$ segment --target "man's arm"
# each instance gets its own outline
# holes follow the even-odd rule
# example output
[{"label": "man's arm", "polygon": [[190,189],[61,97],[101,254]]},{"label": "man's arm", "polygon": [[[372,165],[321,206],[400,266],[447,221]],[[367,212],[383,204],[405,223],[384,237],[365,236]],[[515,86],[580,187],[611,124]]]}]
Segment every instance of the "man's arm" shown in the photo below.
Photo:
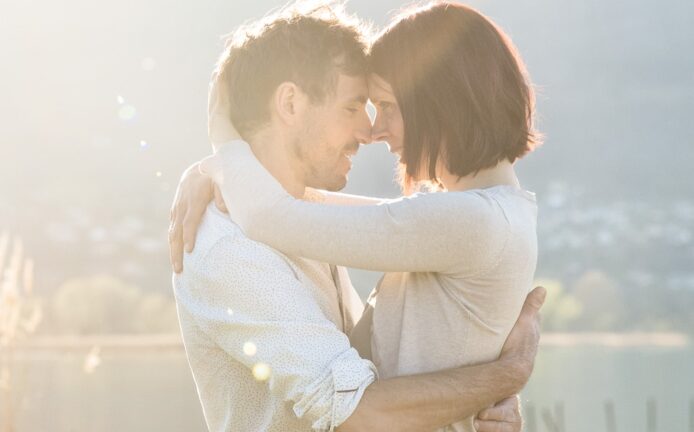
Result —
[{"label": "man's arm", "polygon": [[368,387],[354,413],[337,430],[341,432],[381,430],[406,431],[430,431],[474,415],[495,402],[519,391],[523,386],[522,372],[511,362],[496,361],[491,363],[425,374],[395,378],[376,382]]},{"label": "man's arm", "polygon": [[395,378],[376,382],[367,388],[356,410],[337,430],[341,432],[380,430],[419,431],[432,430],[471,416],[501,400],[519,392],[524,386],[531,374],[539,340],[539,310],[546,294],[544,288],[536,288],[528,296],[516,324],[507,339],[499,359],[490,363],[425,374]]}]

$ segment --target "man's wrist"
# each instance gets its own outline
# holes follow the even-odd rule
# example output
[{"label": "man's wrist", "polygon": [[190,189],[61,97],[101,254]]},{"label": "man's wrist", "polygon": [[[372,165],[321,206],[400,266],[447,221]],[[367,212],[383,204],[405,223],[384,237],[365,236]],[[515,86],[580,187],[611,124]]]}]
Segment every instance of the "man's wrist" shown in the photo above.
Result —
[{"label": "man's wrist", "polygon": [[532,362],[529,362],[519,357],[503,357],[496,361],[496,362],[504,373],[508,380],[509,388],[512,394],[520,393],[520,392],[525,386],[532,372],[533,366]]}]

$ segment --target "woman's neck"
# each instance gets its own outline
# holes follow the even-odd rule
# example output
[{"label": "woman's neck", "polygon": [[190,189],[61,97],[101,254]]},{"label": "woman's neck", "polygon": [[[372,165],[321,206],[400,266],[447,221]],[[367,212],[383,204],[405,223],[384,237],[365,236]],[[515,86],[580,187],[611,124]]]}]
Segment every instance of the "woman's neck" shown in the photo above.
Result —
[{"label": "woman's neck", "polygon": [[505,159],[495,166],[490,168],[479,171],[476,175],[471,174],[467,176],[460,178],[456,175],[452,174],[445,169],[441,175],[440,178],[444,186],[447,191],[461,191],[473,189],[482,189],[500,185],[508,185],[521,187],[517,177],[512,163]]}]

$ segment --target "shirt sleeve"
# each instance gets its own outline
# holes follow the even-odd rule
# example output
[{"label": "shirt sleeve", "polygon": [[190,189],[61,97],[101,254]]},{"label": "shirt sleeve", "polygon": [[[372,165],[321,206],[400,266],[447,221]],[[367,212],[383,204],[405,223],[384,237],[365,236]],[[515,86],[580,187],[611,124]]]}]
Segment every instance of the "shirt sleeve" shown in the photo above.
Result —
[{"label": "shirt sleeve", "polygon": [[288,194],[277,181],[254,156],[248,144],[242,141],[236,141],[225,146],[213,157],[207,159],[202,166],[220,187],[231,217],[249,237],[289,254],[341,265],[375,271],[427,271],[447,273],[463,276],[487,270],[495,264],[505,245],[508,233],[508,222],[498,204],[487,195],[473,191],[461,192],[418,194],[393,200],[384,200],[374,205],[353,205],[316,203],[297,199]]},{"label": "shirt sleeve", "polygon": [[331,431],[350,416],[358,404],[365,390],[376,378],[376,369],[370,361],[362,359],[350,345],[347,337],[322,312],[312,296],[300,282],[287,262],[275,252],[256,244],[249,247],[225,236],[207,254],[197,269],[193,269],[195,282],[189,290],[177,294],[204,333],[235,360],[245,365],[259,379],[267,379],[271,392],[289,403],[298,417],[310,420],[314,430]]}]

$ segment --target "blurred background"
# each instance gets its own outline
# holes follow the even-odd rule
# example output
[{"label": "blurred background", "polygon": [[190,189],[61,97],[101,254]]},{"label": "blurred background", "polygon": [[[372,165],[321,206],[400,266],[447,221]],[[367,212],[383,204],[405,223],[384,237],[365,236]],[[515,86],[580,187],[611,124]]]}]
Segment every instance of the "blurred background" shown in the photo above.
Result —
[{"label": "blurred background", "polygon": [[[179,337],[166,240],[169,208],[182,170],[211,151],[206,136],[206,100],[209,77],[223,45],[221,37],[246,20],[260,18],[280,1],[121,1],[117,2],[4,0],[0,20],[1,71],[0,138],[0,431],[205,431],[201,410]],[[538,91],[538,128],[546,134],[546,144],[517,164],[523,187],[538,193],[540,256],[536,279],[549,289],[542,346],[531,383],[522,395],[527,431],[694,431],[694,181],[690,180],[694,151],[694,25],[694,4],[684,0],[636,0],[561,2],[550,0],[467,1],[497,22],[515,40]],[[393,181],[394,161],[384,145],[362,146],[346,191],[393,198],[400,191]],[[381,27],[404,4],[395,0],[350,0],[347,9]],[[353,281],[362,296],[368,295],[379,275],[352,270]]]}]

